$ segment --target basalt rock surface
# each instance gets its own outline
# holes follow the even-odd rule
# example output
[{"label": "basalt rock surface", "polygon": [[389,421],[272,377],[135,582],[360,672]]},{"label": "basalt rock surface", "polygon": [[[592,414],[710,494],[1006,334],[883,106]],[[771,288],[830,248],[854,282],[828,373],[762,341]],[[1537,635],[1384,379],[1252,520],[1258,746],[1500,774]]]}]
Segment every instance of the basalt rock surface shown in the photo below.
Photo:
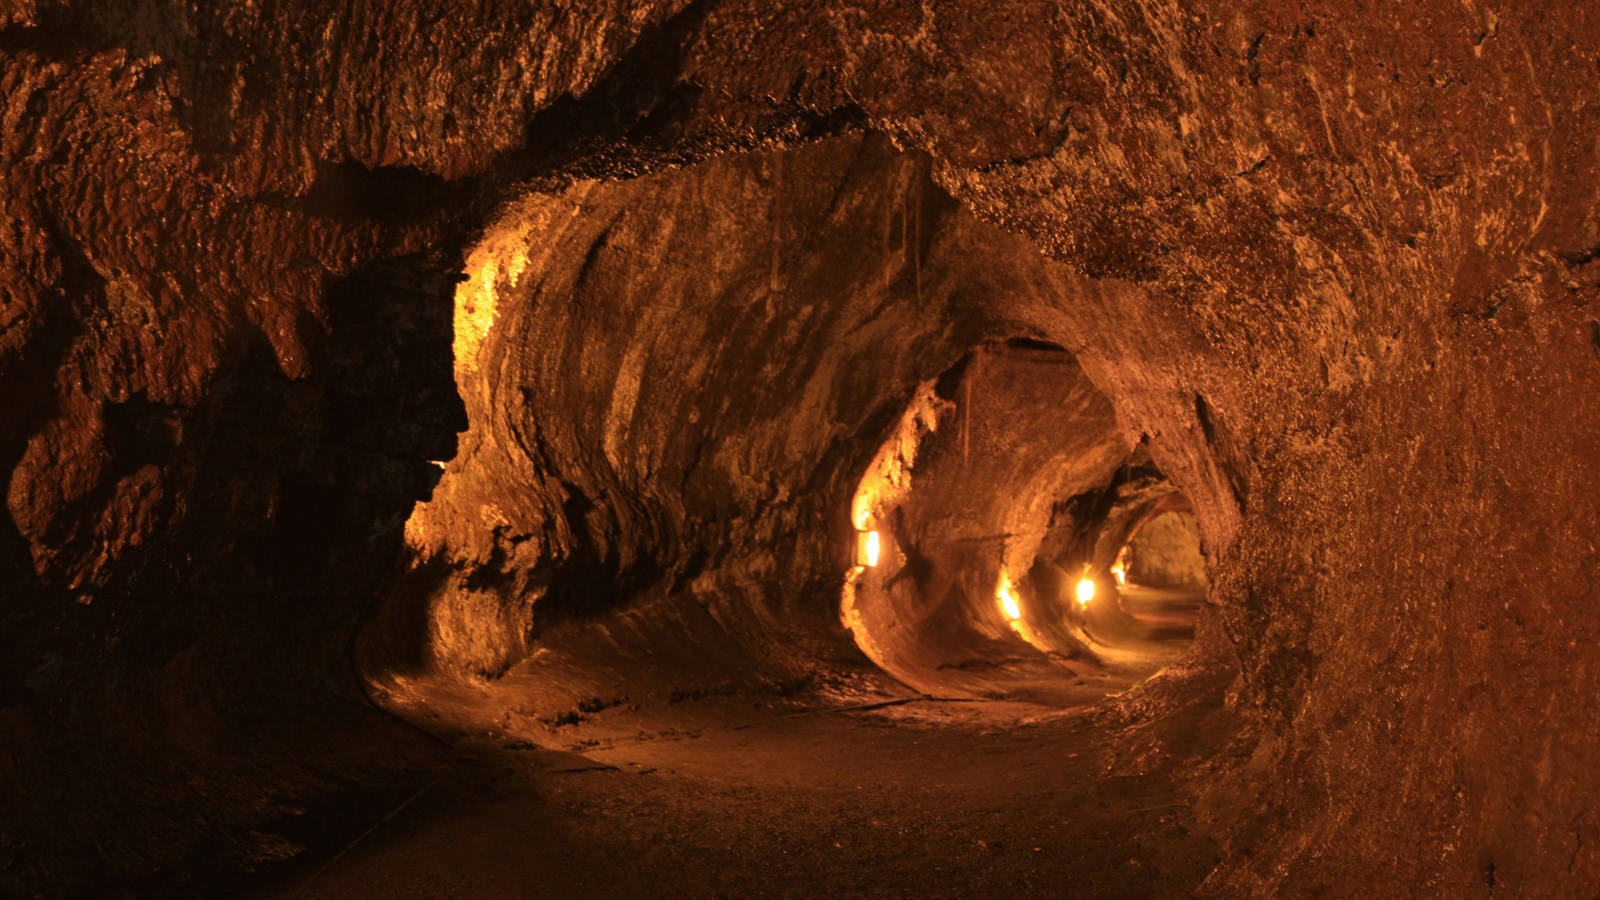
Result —
[{"label": "basalt rock surface", "polygon": [[482,678],[507,670],[562,622],[598,624],[618,648],[662,629],[721,636],[776,672],[862,663],[837,616],[858,481],[922,386],[983,342],[1023,337],[1066,349],[1109,400],[1123,442],[1140,445],[1194,509],[1207,559],[1212,611],[1195,659],[1239,668],[1229,699],[1247,722],[1248,760],[1203,786],[1197,800],[1224,853],[1205,888],[1223,894],[1358,892],[1592,894],[1600,883],[1600,502],[1600,11],[1582,4],[1425,2],[1359,10],[1341,0],[948,4],[599,3],[166,3],[159,0],[14,0],[0,5],[0,459],[9,478],[0,529],[0,890],[49,894],[129,882],[208,855],[245,867],[295,852],[263,824],[343,784],[438,750],[368,698],[392,677]]}]

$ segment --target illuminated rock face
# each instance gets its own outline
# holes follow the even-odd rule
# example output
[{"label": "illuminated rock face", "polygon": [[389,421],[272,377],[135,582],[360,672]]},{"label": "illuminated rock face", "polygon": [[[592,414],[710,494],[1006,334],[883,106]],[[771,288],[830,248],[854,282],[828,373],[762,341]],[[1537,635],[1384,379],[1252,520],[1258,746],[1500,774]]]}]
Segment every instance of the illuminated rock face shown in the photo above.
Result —
[{"label": "illuminated rock face", "polygon": [[873,4],[823,15],[760,3],[591,5],[580,12],[508,3],[397,12],[359,4],[224,4],[161,12],[136,3],[15,3],[0,14],[5,228],[0,233],[0,458],[10,474],[0,538],[0,800],[0,887],[49,890],[137,874],[210,845],[243,862],[271,856],[248,828],[336,775],[392,767],[425,748],[362,700],[351,655],[376,679],[391,671],[498,671],[528,649],[542,618],[581,617],[688,592],[729,613],[847,647],[830,603],[849,549],[851,494],[917,388],[984,339],[1025,336],[1066,346],[1195,510],[1252,754],[1201,798],[1226,855],[1211,888],[1262,894],[1397,885],[1446,894],[1497,885],[1539,893],[1600,882],[1600,624],[1589,612],[1600,590],[1600,223],[1596,14],[1579,3],[1496,12],[1441,0],[1363,14],[1329,1],[1192,7]]},{"label": "illuminated rock face", "polygon": [[1160,514],[1145,523],[1131,542],[1127,577],[1136,583],[1160,587],[1203,589],[1205,585],[1204,561],[1193,517],[1187,513],[1174,511]]},{"label": "illuminated rock face", "polygon": [[407,524],[412,575],[400,581],[405,601],[387,606],[379,627],[402,667],[496,673],[522,657],[543,627],[629,605],[681,604],[693,615],[748,622],[754,632],[800,626],[838,641],[838,583],[852,559],[851,502],[856,480],[919,385],[951,366],[971,345],[997,333],[1036,336],[1061,324],[1060,302],[1082,291],[1085,282],[1014,236],[979,222],[932,185],[925,160],[898,153],[881,138],[840,137],[787,151],[721,156],[690,169],[607,183],[583,182],[549,196],[536,195],[507,210],[468,261],[469,280],[457,294],[458,318],[493,308],[493,321],[469,347],[457,339],[457,370],[471,425],[431,501],[419,507]]},{"label": "illuminated rock face", "polygon": [[[920,435],[914,466],[889,491],[864,479],[865,505],[890,547],[883,566],[855,577],[846,592],[846,619],[858,643],[873,661],[900,680],[928,693],[981,695],[1001,689],[1005,667],[1055,654],[1049,666],[1093,671],[1097,665],[1082,636],[1066,628],[1061,606],[1073,600],[1057,583],[1090,561],[1082,550],[1043,547],[1051,531],[1097,531],[1100,521],[1072,522],[1086,511],[1072,501],[1105,491],[1132,450],[1132,439],[1118,427],[1111,406],[1070,354],[1058,348],[996,343],[983,345],[931,385],[930,429]],[[1030,574],[1040,562],[1050,563],[1049,584],[1033,583]]]}]

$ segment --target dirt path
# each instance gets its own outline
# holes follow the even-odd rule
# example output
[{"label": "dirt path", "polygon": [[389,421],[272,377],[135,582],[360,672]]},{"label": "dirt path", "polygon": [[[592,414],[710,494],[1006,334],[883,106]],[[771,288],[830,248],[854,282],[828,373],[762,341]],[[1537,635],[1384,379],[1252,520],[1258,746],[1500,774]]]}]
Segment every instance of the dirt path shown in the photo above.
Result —
[{"label": "dirt path", "polygon": [[726,725],[738,713],[726,704],[705,704],[677,720],[688,727],[581,755],[492,740],[465,743],[465,758],[330,866],[263,886],[262,896],[349,897],[941,896],[1180,896],[1189,893],[1215,862],[1214,847],[1198,834],[1172,765],[1185,749],[1205,740],[1205,714],[1155,724],[1131,740],[1089,712],[1065,716],[1018,705],[919,704],[868,711],[787,716],[737,730]]},{"label": "dirt path", "polygon": [[[448,738],[456,757],[447,766],[307,817],[301,858],[242,887],[258,897],[572,897],[1049,896],[1152,897],[1188,895],[1216,863],[1215,849],[1196,824],[1188,789],[1227,743],[1231,718],[1220,706],[1225,679],[1169,673],[1122,697],[1069,710],[1016,699],[1050,691],[1047,683],[1014,693],[1011,699],[950,702],[903,693],[846,700],[741,691],[694,693],[551,715],[567,701],[549,699],[550,672],[529,669],[491,684],[427,683],[413,686],[408,715]],[[1172,598],[1151,595],[1146,613],[1162,613]],[[1183,695],[1148,703],[1152,692]],[[1154,719],[1155,708],[1182,711]]]}]

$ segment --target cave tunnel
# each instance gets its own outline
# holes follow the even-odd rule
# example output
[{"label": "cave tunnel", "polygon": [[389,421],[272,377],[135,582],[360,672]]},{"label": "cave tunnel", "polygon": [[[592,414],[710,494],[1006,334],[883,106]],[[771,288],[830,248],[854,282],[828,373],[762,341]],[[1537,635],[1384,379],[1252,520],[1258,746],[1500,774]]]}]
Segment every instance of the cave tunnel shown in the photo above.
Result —
[{"label": "cave tunnel", "polygon": [[196,5],[38,0],[1,9],[0,458],[0,895],[72,896],[1595,896],[1600,880],[1600,253],[1600,18],[1580,5],[1425,2],[1390,11],[1333,3],[860,4],[821,12],[805,4],[235,3]]},{"label": "cave tunnel", "polygon": [[[1203,559],[1192,536],[1184,557],[1167,548],[1190,534],[1180,528],[1139,556],[1146,586],[1123,577],[1134,544],[1148,519],[1186,501],[1117,424],[1112,407],[1067,350],[1035,339],[1015,339],[978,346],[958,366],[925,383],[863,478],[851,509],[864,549],[847,578],[841,612],[859,647],[885,672],[930,695],[1023,698],[1058,706],[1082,705],[1149,675],[1191,639],[1204,591]],[[1149,623],[1138,621],[1123,600],[1130,593]]]}]

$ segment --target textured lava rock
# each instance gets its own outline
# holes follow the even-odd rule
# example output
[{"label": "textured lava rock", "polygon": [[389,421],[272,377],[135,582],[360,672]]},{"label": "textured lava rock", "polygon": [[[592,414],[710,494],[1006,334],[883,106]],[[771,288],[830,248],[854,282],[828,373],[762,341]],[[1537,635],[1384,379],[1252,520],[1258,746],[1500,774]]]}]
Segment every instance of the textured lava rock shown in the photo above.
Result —
[{"label": "textured lava rock", "polygon": [[[614,609],[678,579],[738,571],[774,618],[805,609],[767,549],[791,538],[805,581],[846,529],[828,517],[919,384],[983,338],[1027,335],[1067,347],[1195,509],[1256,752],[1247,765],[1208,787],[1204,806],[1227,851],[1212,890],[1264,894],[1400,885],[1417,892],[1590,892],[1599,881],[1600,632],[1588,609],[1600,591],[1600,285],[1595,10],[1577,3],[1511,9],[1442,0],[1360,11],[1343,2],[1000,4],[585,4],[213,4],[23,0],[0,7],[0,205],[0,458],[10,475],[0,530],[1,873],[8,888],[58,890],[142,872],[271,816],[259,797],[309,791],[318,775],[382,765],[378,750],[330,735],[394,727],[362,702],[343,655],[380,579],[392,579],[370,665],[495,671],[526,649],[529,622]],[[864,292],[887,268],[881,235],[905,190],[850,191],[849,152],[836,148],[704,161],[669,179],[663,168],[858,127],[891,136],[962,210],[919,179],[921,252],[895,257],[896,289]],[[460,260],[490,260],[512,303],[480,337],[475,372],[456,373],[474,430],[407,541],[402,524],[462,423],[441,376]],[[1050,286],[1021,303],[989,293],[927,313],[902,273],[936,256],[943,232],[948,278]],[[753,199],[758,166],[790,165],[812,202]],[[832,196],[861,213],[853,231],[822,228]],[[785,333],[808,301],[830,340]],[[657,284],[609,260],[634,252],[664,272]],[[717,291],[690,292],[671,255],[687,258]],[[521,242],[529,260],[516,277],[496,253]],[[108,825],[133,808],[152,810],[136,834]],[[678,430],[670,415],[697,401],[703,426]],[[269,716],[313,697],[327,715]],[[721,347],[729,366],[695,373],[694,361]],[[798,233],[836,239],[785,257]],[[543,361],[507,350],[517,338],[553,354]],[[673,381],[634,380],[648,357]],[[851,365],[868,346],[884,360],[858,375]],[[863,182],[896,167],[862,162]]]},{"label": "textured lava rock", "polygon": [[1172,511],[1155,516],[1144,525],[1129,543],[1128,578],[1136,583],[1154,586],[1201,589],[1205,586],[1204,562],[1193,517],[1182,512]]}]

